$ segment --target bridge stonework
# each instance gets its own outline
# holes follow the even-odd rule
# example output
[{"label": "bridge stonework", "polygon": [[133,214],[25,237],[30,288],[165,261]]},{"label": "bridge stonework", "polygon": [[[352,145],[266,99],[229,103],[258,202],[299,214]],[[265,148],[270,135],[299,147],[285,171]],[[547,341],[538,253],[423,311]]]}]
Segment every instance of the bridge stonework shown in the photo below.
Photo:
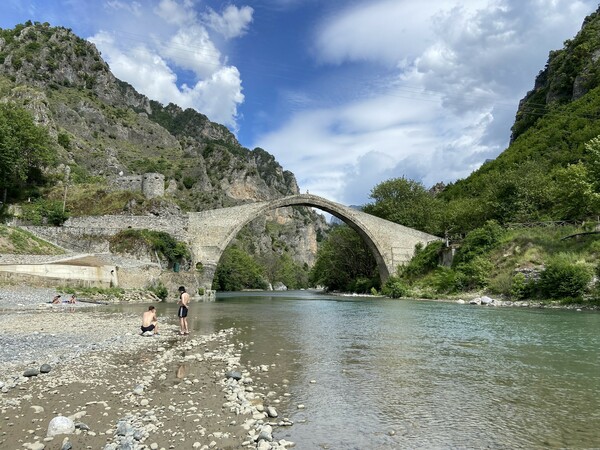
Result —
[{"label": "bridge stonework", "polygon": [[[82,242],[82,234],[107,237],[127,228],[165,231],[189,245],[192,252],[193,268],[201,266],[201,270],[195,271],[194,276],[200,288],[210,291],[216,269],[223,252],[243,227],[251,221],[268,211],[283,207],[301,206],[318,208],[339,218],[356,231],[366,243],[375,257],[382,284],[396,271],[398,265],[408,262],[414,253],[415,245],[419,243],[425,244],[441,238],[385,220],[314,195],[300,194],[285,197],[269,201],[250,203],[233,207],[189,213],[187,215],[158,217],[148,216],[111,216],[70,218],[60,229],[65,236],[71,236],[71,240]],[[55,235],[53,240],[58,241]]]},{"label": "bridge stonework", "polygon": [[282,207],[297,206],[315,207],[336,216],[356,231],[367,244],[376,259],[382,283],[395,272],[398,265],[408,262],[414,254],[415,245],[419,243],[425,244],[441,238],[385,220],[314,195],[300,194],[269,201],[252,203],[231,207],[188,214],[188,241],[195,259],[194,263],[201,262],[203,269],[199,276],[200,283],[206,289],[210,289],[215,272],[223,251],[246,224],[267,211]]}]

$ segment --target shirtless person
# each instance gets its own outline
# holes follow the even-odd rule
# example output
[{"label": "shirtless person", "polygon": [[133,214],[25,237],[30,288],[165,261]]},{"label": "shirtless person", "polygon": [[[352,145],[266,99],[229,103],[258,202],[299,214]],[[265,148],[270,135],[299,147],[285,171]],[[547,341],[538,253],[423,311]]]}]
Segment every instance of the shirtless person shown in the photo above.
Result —
[{"label": "shirtless person", "polygon": [[180,334],[182,335],[189,334],[187,319],[188,311],[188,306],[190,301],[190,297],[186,290],[184,286],[179,286],[180,298],[178,304],[180,305],[178,311],[178,316],[180,320]]},{"label": "shirtless person", "polygon": [[147,311],[144,312],[142,318],[141,333],[153,331],[153,335],[158,335],[158,325],[156,313],[154,306],[149,306]]}]

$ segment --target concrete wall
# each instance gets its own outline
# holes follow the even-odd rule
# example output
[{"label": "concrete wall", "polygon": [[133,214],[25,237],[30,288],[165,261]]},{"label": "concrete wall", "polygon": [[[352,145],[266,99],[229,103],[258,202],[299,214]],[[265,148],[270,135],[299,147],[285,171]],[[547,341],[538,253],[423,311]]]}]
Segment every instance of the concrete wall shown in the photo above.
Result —
[{"label": "concrete wall", "polygon": [[30,264],[12,265],[0,265],[0,273],[3,279],[17,281],[40,280],[44,280],[79,286],[83,286],[110,287],[113,280],[113,276],[110,271],[117,268],[113,266],[103,266],[97,267],[68,265],[62,264]]}]

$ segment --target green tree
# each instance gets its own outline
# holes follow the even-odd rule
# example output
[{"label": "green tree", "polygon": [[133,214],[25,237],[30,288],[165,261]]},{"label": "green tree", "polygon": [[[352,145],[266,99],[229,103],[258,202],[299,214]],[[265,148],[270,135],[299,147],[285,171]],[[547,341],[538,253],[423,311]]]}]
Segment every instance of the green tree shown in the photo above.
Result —
[{"label": "green tree", "polygon": [[[379,288],[380,282],[375,259],[367,245],[354,230],[347,226],[342,225],[333,229],[318,251],[316,262],[310,273],[310,281],[312,285],[323,285],[329,290],[354,291],[358,283],[362,289],[367,289],[363,292],[370,292],[371,287]],[[364,283],[364,278],[369,279],[371,283]]]},{"label": "green tree", "polygon": [[364,211],[368,213],[402,225],[435,234],[440,233],[441,217],[443,203],[430,194],[420,182],[401,177],[389,180],[381,183],[371,190],[370,196],[375,202],[365,206]]},{"label": "green tree", "polygon": [[53,160],[54,156],[54,150],[51,146],[49,136],[46,129],[35,124],[33,118],[29,112],[13,104],[0,104],[0,187],[2,191],[3,201],[6,202],[9,192],[15,191],[39,177],[39,169]]},{"label": "green tree", "polygon": [[555,178],[554,193],[556,201],[555,210],[559,218],[564,219],[584,219],[598,212],[598,207],[600,194],[594,191],[594,186],[590,179],[591,177],[587,167],[583,162],[569,165],[565,168],[558,169],[555,173]]},{"label": "green tree", "polygon": [[245,289],[266,289],[267,287],[262,271],[262,267],[251,257],[239,247],[232,245],[224,251],[214,276],[213,283],[213,289],[221,291],[239,291]]},{"label": "green tree", "polygon": [[593,192],[596,194],[596,208],[600,210],[600,136],[597,136],[585,144],[585,147],[588,164],[587,163],[588,171],[588,179],[592,185]]}]

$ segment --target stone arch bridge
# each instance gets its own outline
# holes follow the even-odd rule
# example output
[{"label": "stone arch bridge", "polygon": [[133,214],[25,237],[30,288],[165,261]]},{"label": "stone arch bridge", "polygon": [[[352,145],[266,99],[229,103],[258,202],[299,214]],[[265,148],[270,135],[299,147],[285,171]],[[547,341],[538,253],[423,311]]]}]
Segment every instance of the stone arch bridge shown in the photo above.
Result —
[{"label": "stone arch bridge", "polygon": [[[193,268],[200,262],[204,270],[195,273],[197,285],[210,291],[216,269],[223,252],[242,228],[251,221],[271,210],[284,207],[297,206],[314,207],[329,213],[343,221],[357,232],[370,248],[377,262],[379,273],[383,283],[395,271],[397,266],[410,260],[414,253],[415,245],[419,243],[426,244],[440,238],[371,215],[345,206],[315,195],[299,194],[268,201],[249,203],[238,206],[190,213],[179,216],[105,216],[70,218],[62,227],[53,229],[56,234],[70,235],[72,245],[73,239],[83,241],[85,236],[93,235],[106,237],[128,228],[164,231],[187,243],[191,247],[193,258]],[[44,236],[61,245],[60,236]],[[35,227],[33,231],[40,235],[40,227]],[[46,233],[51,229],[44,227]]]},{"label": "stone arch bridge", "polygon": [[188,214],[189,221],[187,229],[188,239],[196,262],[201,262],[204,268],[201,284],[206,288],[210,288],[218,263],[224,250],[246,224],[268,211],[282,207],[297,206],[315,207],[329,213],[343,221],[357,232],[366,243],[375,257],[382,282],[395,272],[397,266],[410,260],[414,253],[415,245],[419,243],[425,244],[441,238],[376,217],[315,195],[299,194],[262,202],[250,203],[233,207],[205,211]]}]

